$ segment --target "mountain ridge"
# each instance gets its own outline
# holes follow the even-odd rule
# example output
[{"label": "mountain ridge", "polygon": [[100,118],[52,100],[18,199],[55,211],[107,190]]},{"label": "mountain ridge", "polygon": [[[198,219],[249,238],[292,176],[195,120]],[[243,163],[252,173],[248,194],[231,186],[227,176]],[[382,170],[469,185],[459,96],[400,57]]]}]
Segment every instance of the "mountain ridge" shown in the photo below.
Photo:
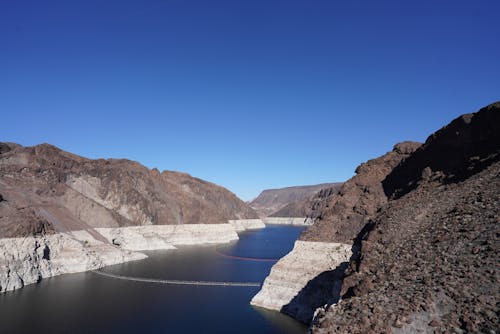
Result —
[{"label": "mountain ridge", "polygon": [[[248,203],[259,215],[261,218],[269,216],[280,217],[275,214],[285,207],[309,198],[322,189],[332,187],[337,187],[342,183],[336,182],[338,183],[324,183],[312,185],[292,186],[282,188],[268,189],[263,190],[257,197]],[[283,213],[282,217],[304,217],[304,215],[291,215],[287,213]]]},{"label": "mountain ridge", "polygon": [[[0,208],[0,237],[12,237],[54,231],[61,231],[92,227],[111,227],[156,224],[166,224],[225,223],[231,219],[257,218],[256,213],[235,195],[226,189],[210,182],[195,178],[185,173],[151,170],[134,161],[123,159],[88,159],[60,149],[53,145],[46,143],[30,147],[26,147],[11,143],[0,143],[0,193],[2,197]],[[95,214],[88,213],[90,207]]]}]

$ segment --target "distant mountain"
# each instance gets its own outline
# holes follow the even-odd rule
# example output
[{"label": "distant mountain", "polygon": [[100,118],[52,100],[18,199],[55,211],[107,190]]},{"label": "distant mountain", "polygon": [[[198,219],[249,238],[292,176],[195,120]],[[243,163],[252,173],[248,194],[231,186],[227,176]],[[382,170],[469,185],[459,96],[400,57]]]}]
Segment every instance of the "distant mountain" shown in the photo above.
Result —
[{"label": "distant mountain", "polygon": [[[248,204],[257,212],[260,217],[275,216],[275,213],[289,205],[303,201],[312,197],[322,189],[327,188],[339,188],[343,183],[323,183],[323,184],[299,186],[295,186],[277,189],[270,189],[262,191],[259,196]],[[291,209],[287,211],[283,211],[283,217],[296,217],[301,211]]]},{"label": "distant mountain", "polygon": [[93,160],[75,155],[48,144],[26,147],[11,143],[0,143],[0,238],[24,236],[100,227],[114,227],[142,225],[199,224],[227,223],[228,219],[257,218],[257,214],[246,204],[225,188],[179,172],[151,170],[136,162],[123,159],[103,159]]}]

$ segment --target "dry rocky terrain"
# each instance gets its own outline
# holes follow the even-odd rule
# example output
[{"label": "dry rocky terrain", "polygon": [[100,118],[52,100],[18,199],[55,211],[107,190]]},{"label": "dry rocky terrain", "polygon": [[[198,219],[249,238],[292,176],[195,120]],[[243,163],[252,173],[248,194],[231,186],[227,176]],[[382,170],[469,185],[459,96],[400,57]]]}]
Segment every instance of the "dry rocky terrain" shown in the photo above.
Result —
[{"label": "dry rocky terrain", "polygon": [[[351,259],[341,291],[342,300],[338,304],[319,310],[311,329],[314,333],[497,333],[500,327],[498,304],[500,300],[499,286],[500,186],[500,102],[484,108],[476,113],[461,116],[428,138],[426,143],[395,167],[381,183],[387,201],[358,232],[355,245],[361,250]],[[341,228],[337,219],[323,220],[327,238],[344,237],[337,232]],[[311,235],[311,230],[304,237]]]},{"label": "dry rocky terrain", "polygon": [[161,173],[157,169],[150,170],[136,162],[122,159],[93,160],[74,155],[47,144],[29,147],[8,143],[0,143],[0,238],[15,237],[100,227],[114,227],[144,225],[183,224],[209,224],[226,223],[231,219],[257,218],[256,213],[229,191],[219,186],[182,173],[165,171]]},{"label": "dry rocky terrain", "polygon": [[[429,137],[424,144],[406,142],[395,145],[391,152],[360,165],[354,177],[343,184],[340,189],[323,189],[311,199],[300,202],[301,210],[306,210],[308,216],[317,221],[300,235],[301,247],[297,247],[273,268],[262,289],[252,302],[257,305],[281,311],[311,325],[310,332],[318,333],[498,333],[500,323],[498,319],[500,296],[499,290],[500,212],[500,103],[494,103],[475,113],[461,116]],[[342,253],[335,248],[325,246],[318,250],[318,244],[351,247],[353,253],[348,261],[340,261]],[[299,275],[308,282],[300,287],[293,278],[298,267],[288,263],[302,263]],[[307,258],[313,258],[315,262],[310,264]],[[328,268],[318,272],[317,268]]]},{"label": "dry rocky terrain", "polygon": [[420,143],[405,142],[396,145],[393,150],[378,158],[369,161],[359,166],[356,170],[357,175],[341,185],[322,189],[313,198],[302,201],[300,205],[306,208],[309,216],[315,218],[316,222],[302,233],[293,250],[273,267],[261,290],[252,300],[253,305],[281,311],[305,323],[309,323],[318,307],[338,302],[344,270],[347,266],[355,238],[366,222],[387,200],[381,182],[398,163],[419,147]]},{"label": "dry rocky terrain", "polygon": [[367,161],[356,168],[356,175],[342,185],[338,191],[334,188],[329,188],[322,190],[312,199],[307,202],[309,206],[308,215],[317,221],[309,228],[299,238],[306,241],[320,241],[352,243],[359,232],[369,219],[388,201],[382,185],[384,178],[404,159],[410,156],[421,144],[414,142],[403,142],[394,146],[393,150],[380,157]]}]

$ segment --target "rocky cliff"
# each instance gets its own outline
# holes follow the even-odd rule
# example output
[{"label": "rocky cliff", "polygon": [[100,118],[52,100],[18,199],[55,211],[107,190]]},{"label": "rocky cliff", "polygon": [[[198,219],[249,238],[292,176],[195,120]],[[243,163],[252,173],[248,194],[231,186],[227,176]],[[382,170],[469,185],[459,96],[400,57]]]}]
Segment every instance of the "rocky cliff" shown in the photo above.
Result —
[{"label": "rocky cliff", "polygon": [[[356,175],[344,183],[340,188],[332,187],[322,189],[311,199],[301,202],[308,205],[307,213],[317,221],[300,235],[300,247],[296,247],[273,267],[261,290],[251,301],[252,305],[281,311],[307,323],[311,321],[316,308],[328,304],[335,303],[338,299],[344,270],[350,257],[354,240],[368,219],[374,215],[379,208],[387,202],[382,183],[387,174],[403,159],[408,157],[421,144],[412,142],[396,144],[393,150],[380,157],[361,164],[356,170]],[[316,293],[317,289],[324,293]],[[300,266],[294,264],[300,262]]]},{"label": "rocky cliff", "polygon": [[16,237],[42,233],[49,233],[83,229],[90,227],[111,227],[145,225],[186,224],[203,224],[226,223],[230,219],[257,218],[256,213],[229,191],[217,185],[181,173],[165,171],[161,173],[157,169],[150,170],[136,162],[121,159],[93,160],[74,155],[47,144],[29,147],[2,143],[0,153],[0,192],[2,199],[0,210],[0,237]]},{"label": "rocky cliff", "polygon": [[352,259],[342,290],[343,300],[321,312],[315,320],[314,333],[438,333],[495,333],[500,326],[498,318],[499,284],[500,275],[498,262],[500,226],[500,102],[484,108],[477,113],[461,116],[428,138],[425,144],[395,168],[383,182],[385,192],[391,199],[371,221],[359,236],[360,253]]},{"label": "rocky cliff", "polygon": [[30,147],[9,143],[0,143],[0,250],[0,292],[35,282],[41,278],[63,273],[94,269],[106,265],[142,258],[143,254],[130,252],[130,250],[169,249],[181,244],[229,242],[238,238],[235,226],[240,229],[262,227],[263,223],[242,225],[241,220],[257,218],[257,214],[228,190],[211,183],[177,172],[150,170],[136,162],[121,159],[91,160],[66,152],[47,144]]},{"label": "rocky cliff", "polygon": [[[498,328],[499,273],[498,268],[500,204],[500,103],[495,103],[473,114],[463,115],[429,137],[425,144],[405,143],[396,145],[393,151],[358,167],[356,176],[346,182],[338,192],[326,190],[317,194],[310,204],[310,215],[318,220],[301,235],[300,240],[305,243],[318,243],[352,245],[353,255],[349,261],[339,263],[336,268],[311,274],[318,263],[301,271],[309,280],[306,285],[287,290],[286,299],[283,294],[272,296],[272,290],[258,292],[263,296],[278,301],[289,300],[288,304],[270,305],[301,320],[310,320],[315,312],[311,329],[313,333],[462,333],[469,332],[494,333]],[[283,274],[286,270],[294,271],[293,266],[284,267],[282,264],[265,280],[280,287],[293,286],[293,275]],[[339,255],[337,251],[324,247],[324,252],[336,259]],[[289,255],[300,259],[303,254],[292,251]]]},{"label": "rocky cliff", "polygon": [[341,183],[324,183],[324,184],[301,186],[289,187],[277,189],[268,189],[261,192],[258,197],[251,201],[249,204],[259,215],[262,218],[270,216],[279,217],[305,217],[305,213],[304,206],[299,204],[303,201],[309,199],[322,189],[327,188],[336,188],[340,187]]},{"label": "rocky cliff", "polygon": [[321,191],[309,202],[309,216],[315,219],[315,224],[309,228],[300,236],[300,240],[311,241],[321,241],[351,243],[351,244],[368,219],[374,215],[380,207],[387,203],[387,198],[382,183],[386,176],[404,159],[410,156],[421,144],[414,142],[404,142],[395,145],[393,150],[380,157],[370,160],[357,167],[355,171],[356,175],[342,185],[338,191],[328,188]]}]

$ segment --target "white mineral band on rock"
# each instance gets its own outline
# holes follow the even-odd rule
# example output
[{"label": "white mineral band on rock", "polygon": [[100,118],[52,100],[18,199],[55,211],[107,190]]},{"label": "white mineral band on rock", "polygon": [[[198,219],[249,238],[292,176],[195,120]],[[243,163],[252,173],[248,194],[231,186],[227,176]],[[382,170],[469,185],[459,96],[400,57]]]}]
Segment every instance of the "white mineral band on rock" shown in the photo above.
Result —
[{"label": "white mineral band on rock", "polygon": [[343,262],[348,261],[351,255],[351,245],[339,243],[314,242],[298,240],[295,243],[293,250],[275,264],[272,268],[270,273],[265,280],[261,290],[255,295],[251,301],[251,305],[257,306],[273,310],[280,311],[282,307],[290,303],[295,296],[306,286],[308,282],[323,272],[334,269]]}]

